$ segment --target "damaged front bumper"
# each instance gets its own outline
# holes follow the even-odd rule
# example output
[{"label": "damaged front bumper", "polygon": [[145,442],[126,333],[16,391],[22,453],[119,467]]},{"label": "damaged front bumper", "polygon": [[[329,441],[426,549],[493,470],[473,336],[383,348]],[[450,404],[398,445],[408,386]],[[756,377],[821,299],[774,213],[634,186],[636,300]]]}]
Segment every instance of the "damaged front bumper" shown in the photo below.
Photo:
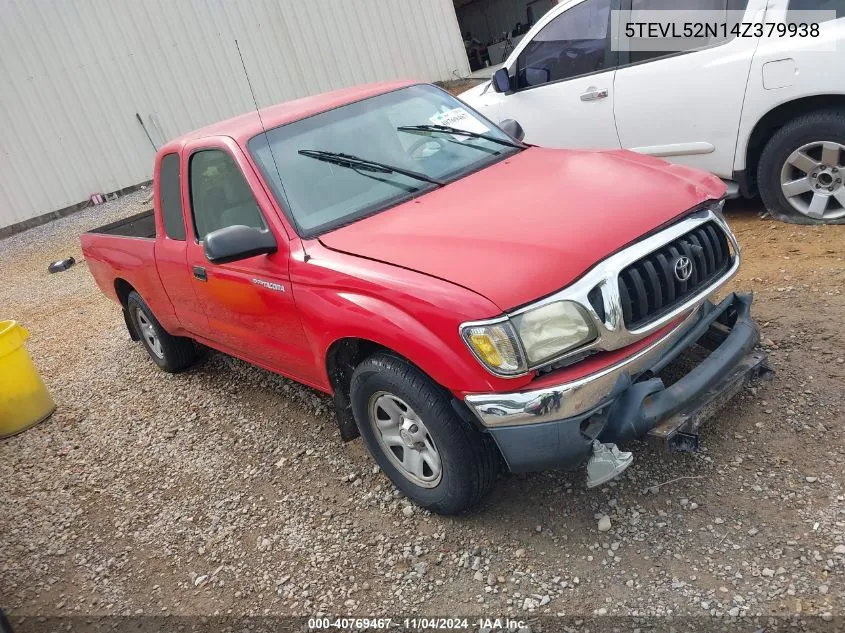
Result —
[{"label": "damaged front bumper", "polygon": [[[465,402],[495,439],[511,471],[521,472],[560,467],[575,468],[591,455],[594,440],[604,443],[619,443],[648,434],[682,448],[692,448],[697,444],[697,426],[731,398],[750,379],[768,370],[763,353],[753,351],[759,339],[758,328],[750,316],[751,294],[732,294],[716,306],[707,300],[681,324],[666,336],[615,365],[573,382],[531,391],[506,394],[479,394],[466,396]],[[707,354],[692,370],[667,386],[660,374],[693,349]]]}]

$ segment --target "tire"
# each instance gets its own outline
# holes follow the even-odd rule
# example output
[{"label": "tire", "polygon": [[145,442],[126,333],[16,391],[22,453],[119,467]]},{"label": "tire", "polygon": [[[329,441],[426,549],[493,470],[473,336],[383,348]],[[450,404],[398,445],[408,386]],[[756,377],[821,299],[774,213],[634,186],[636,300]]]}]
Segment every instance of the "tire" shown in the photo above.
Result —
[{"label": "tire", "polygon": [[[192,340],[187,338],[173,336],[167,333],[155,317],[149,307],[137,292],[133,291],[128,295],[126,307],[131,324],[151,358],[161,369],[169,373],[177,373],[186,369],[192,364],[196,356],[196,349]],[[153,336],[157,344],[152,342]]]},{"label": "tire", "polygon": [[[351,400],[354,416],[360,432],[371,454],[396,487],[416,504],[439,514],[450,515],[465,512],[494,487],[500,469],[501,459],[498,449],[490,436],[484,434],[458,415],[451,405],[450,396],[422,372],[406,361],[392,354],[380,353],[368,358],[355,369],[351,382]],[[418,479],[400,464],[407,450],[410,457],[418,451],[423,465]],[[394,418],[383,419],[395,404],[406,417],[398,416],[405,425],[406,435],[399,440],[393,432]],[[390,442],[407,442],[420,439],[416,444],[419,450],[397,445],[389,447]],[[440,473],[438,478],[432,468],[432,450],[440,459]],[[377,429],[376,417],[381,424],[392,427],[382,432]],[[408,408],[402,411],[403,404]]]},{"label": "tire", "polygon": [[[757,169],[758,186],[764,204],[773,217],[786,222],[800,224],[845,224],[845,145],[845,110],[828,110],[809,113],[794,119],[783,126],[773,135],[764,148]],[[807,171],[793,165],[789,158],[800,150],[820,167],[811,168]],[[782,179],[794,182],[798,187],[796,192],[807,186],[807,191],[787,197],[781,186]],[[822,155],[823,143],[841,146],[834,166],[829,156],[836,156],[832,150],[826,155]],[[817,207],[812,203],[815,199],[820,206],[823,198],[826,205],[822,216]]]}]

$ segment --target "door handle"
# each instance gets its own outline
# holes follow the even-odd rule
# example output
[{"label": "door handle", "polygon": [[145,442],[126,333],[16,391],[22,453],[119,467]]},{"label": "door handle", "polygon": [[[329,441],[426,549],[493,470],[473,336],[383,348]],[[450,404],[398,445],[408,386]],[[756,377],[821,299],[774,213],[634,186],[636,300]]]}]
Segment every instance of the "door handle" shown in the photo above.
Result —
[{"label": "door handle", "polygon": [[592,101],[606,98],[608,95],[608,89],[599,89],[594,86],[590,86],[585,93],[580,95],[580,101]]},{"label": "door handle", "polygon": [[201,266],[193,266],[193,274],[195,278],[203,282],[207,282],[208,278],[206,269]]}]

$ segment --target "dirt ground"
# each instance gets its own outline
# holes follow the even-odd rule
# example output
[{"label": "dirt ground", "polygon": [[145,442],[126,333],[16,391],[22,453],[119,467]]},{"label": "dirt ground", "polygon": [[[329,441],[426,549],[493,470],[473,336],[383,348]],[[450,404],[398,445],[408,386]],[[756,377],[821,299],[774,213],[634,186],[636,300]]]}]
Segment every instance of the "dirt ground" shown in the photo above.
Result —
[{"label": "dirt ground", "polygon": [[[20,435],[0,442],[0,602],[14,617],[120,615],[453,615],[520,618],[542,629],[541,616],[772,616],[809,628],[841,625],[845,614],[845,423],[843,388],[845,376],[845,226],[814,227],[787,225],[758,217],[758,202],[729,204],[728,218],[743,248],[744,263],[731,288],[755,293],[755,310],[775,374],[771,381],[749,387],[703,430],[700,454],[667,456],[636,443],[634,465],[615,483],[586,491],[583,472],[504,476],[496,490],[469,516],[445,519],[410,507],[377,469],[359,440],[345,446],[339,439],[327,397],[218,353],[207,352],[192,370],[174,377],[158,370],[126,333],[119,310],[98,291],[83,261],[64,273],[48,275],[48,262],[70,254],[79,258],[78,233],[138,210],[140,193],[0,241],[0,317],[17,319],[33,332],[28,347],[59,407],[50,420]],[[604,514],[612,520],[610,531],[598,532],[597,523]]]}]

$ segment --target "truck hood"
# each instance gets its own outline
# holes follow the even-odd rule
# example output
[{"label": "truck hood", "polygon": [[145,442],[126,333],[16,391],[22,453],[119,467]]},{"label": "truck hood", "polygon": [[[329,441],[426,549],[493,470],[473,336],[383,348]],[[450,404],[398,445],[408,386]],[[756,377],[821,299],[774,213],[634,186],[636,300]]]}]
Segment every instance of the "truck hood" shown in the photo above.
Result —
[{"label": "truck hood", "polygon": [[715,175],[627,151],[593,151],[557,150],[533,147],[430,193],[321,236],[320,241],[329,248],[407,268],[461,285],[488,298],[504,311],[530,302],[566,287],[602,259],[703,202],[722,197],[726,187]]}]

